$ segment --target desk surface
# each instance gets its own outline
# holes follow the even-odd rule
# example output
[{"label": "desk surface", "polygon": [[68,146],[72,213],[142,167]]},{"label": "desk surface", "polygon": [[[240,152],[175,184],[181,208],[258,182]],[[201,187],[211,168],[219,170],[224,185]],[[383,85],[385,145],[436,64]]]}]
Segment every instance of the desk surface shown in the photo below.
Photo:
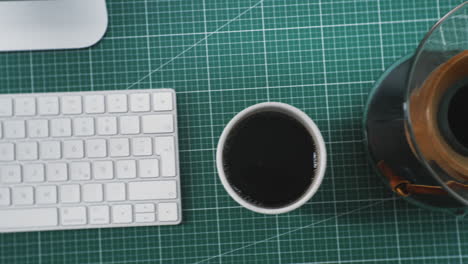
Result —
[{"label": "desk surface", "polygon": [[[2,93],[100,90],[107,89],[174,88],[178,94],[181,163],[184,219],[180,226],[67,231],[0,235],[0,263],[347,263],[468,263],[468,221],[458,222],[451,216],[422,210],[395,198],[372,172],[366,162],[362,141],[361,116],[368,92],[383,70],[400,57],[414,50],[422,36],[440,17],[462,0],[332,0],[312,1],[270,0],[192,1],[140,0],[136,1],[108,0],[110,27],[105,39],[94,47],[86,50],[0,54],[0,89]],[[289,103],[307,112],[318,124],[326,141],[329,154],[329,167],[322,186],[316,196],[299,210],[279,216],[266,216],[253,213],[237,205],[225,192],[216,174],[214,160],[216,143],[224,125],[239,111],[250,105],[268,100]]]}]

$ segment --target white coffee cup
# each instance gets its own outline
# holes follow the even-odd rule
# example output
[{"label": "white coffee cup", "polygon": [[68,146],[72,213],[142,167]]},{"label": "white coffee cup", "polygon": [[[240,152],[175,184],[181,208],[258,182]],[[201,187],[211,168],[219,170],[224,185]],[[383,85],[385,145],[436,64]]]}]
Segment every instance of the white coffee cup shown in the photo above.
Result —
[{"label": "white coffee cup", "polygon": [[[300,110],[290,105],[276,102],[268,102],[254,105],[245,109],[236,115],[227,125],[222,133],[218,143],[216,157],[216,162],[218,174],[225,189],[232,198],[238,203],[246,208],[258,213],[269,214],[279,214],[291,211],[305,204],[317,191],[323,179],[326,168],[326,150],[324,141],[319,129],[309,116]],[[226,144],[226,140],[235,126],[241,121],[250,116],[265,111],[271,112],[271,111],[283,113],[299,122],[309,133],[315,145],[317,157],[315,171],[314,175],[310,175],[313,179],[310,185],[303,195],[293,202],[283,207],[273,208],[262,207],[243,198],[233,187],[228,180],[224,169],[223,160],[223,150]]]}]

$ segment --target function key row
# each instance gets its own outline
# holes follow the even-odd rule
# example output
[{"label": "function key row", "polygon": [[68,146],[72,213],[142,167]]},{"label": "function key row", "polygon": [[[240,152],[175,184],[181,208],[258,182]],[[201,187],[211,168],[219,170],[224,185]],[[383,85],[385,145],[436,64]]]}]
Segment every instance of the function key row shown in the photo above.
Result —
[{"label": "function key row", "polygon": [[42,116],[65,115],[93,114],[114,113],[139,112],[162,111],[173,111],[173,100],[171,92],[157,92],[155,93],[115,94],[101,95],[78,95],[52,96],[46,95],[37,97],[35,96],[20,96],[15,98],[8,96],[0,96],[0,117],[25,116],[34,116],[38,115]]}]

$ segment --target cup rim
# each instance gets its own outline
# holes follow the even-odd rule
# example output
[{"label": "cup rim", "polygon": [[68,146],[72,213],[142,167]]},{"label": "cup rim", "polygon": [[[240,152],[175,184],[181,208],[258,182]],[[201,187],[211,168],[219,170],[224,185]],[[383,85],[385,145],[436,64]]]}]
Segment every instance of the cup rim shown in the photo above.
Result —
[{"label": "cup rim", "polygon": [[[242,206],[254,212],[265,214],[279,214],[289,212],[305,204],[317,191],[323,179],[325,172],[327,155],[324,141],[320,131],[316,125],[309,116],[297,108],[288,104],[277,102],[266,102],[253,105],[241,111],[231,119],[224,129],[218,142],[216,156],[216,164],[218,175],[224,188],[233,199]],[[280,112],[286,114],[300,122],[307,130],[312,137],[316,146],[317,158],[317,166],[313,180],[306,192],[302,196],[292,203],[282,207],[276,208],[267,208],[258,206],[247,201],[237,194],[228,181],[223,167],[223,150],[227,137],[238,122],[250,115],[261,112],[271,110]]]}]

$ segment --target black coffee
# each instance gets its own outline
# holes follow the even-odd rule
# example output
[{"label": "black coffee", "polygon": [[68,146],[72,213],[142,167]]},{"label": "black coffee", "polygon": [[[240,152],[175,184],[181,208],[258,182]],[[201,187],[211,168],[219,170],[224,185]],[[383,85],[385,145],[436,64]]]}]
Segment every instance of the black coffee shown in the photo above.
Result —
[{"label": "black coffee", "polygon": [[223,154],[223,162],[227,180],[240,196],[251,203],[268,208],[277,208],[286,206],[298,200],[309,188],[313,179],[317,161],[316,147],[311,136],[302,124],[285,114],[271,111],[267,111],[252,115],[239,122],[227,137]]},{"label": "black coffee", "polygon": [[448,120],[449,126],[451,130],[458,142],[466,148],[468,148],[468,127],[467,123],[468,111],[468,82],[464,86],[460,87],[455,94],[451,100],[448,111]]},{"label": "black coffee", "polygon": [[439,108],[438,118],[439,128],[443,137],[452,148],[461,155],[468,156],[468,126],[466,120],[468,113],[468,77],[457,82],[456,84],[449,88],[442,98]]}]

